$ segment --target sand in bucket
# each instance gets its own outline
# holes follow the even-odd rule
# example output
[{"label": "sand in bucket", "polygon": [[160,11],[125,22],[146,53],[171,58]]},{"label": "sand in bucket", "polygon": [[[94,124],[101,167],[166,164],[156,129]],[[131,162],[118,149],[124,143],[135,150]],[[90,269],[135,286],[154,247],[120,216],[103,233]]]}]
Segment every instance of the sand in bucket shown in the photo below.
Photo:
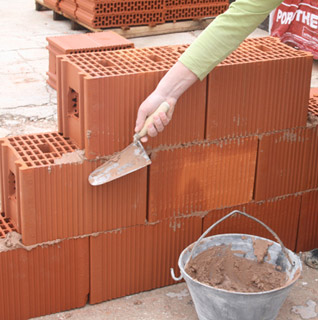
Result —
[{"label": "sand in bucket", "polygon": [[[261,221],[243,212],[235,210],[218,221],[206,230],[197,241],[184,249],[179,258],[178,264],[181,274],[177,279],[172,268],[171,273],[174,280],[178,281],[183,278],[186,282],[198,316],[199,320],[274,320],[293,285],[300,276],[302,266],[299,257],[291,251],[285,248],[283,244],[275,233]],[[277,242],[256,236],[243,234],[221,234],[204,238],[216,225],[235,214],[243,215],[259,223],[272,233]]]},{"label": "sand in bucket", "polygon": [[224,245],[212,247],[201,253],[191,260],[186,265],[185,270],[190,277],[200,282],[213,287],[230,291],[241,292],[259,292],[271,290],[284,286],[288,280],[287,274],[275,266],[264,261],[268,254],[268,247],[273,243],[268,241],[258,239],[254,241],[254,253],[256,245],[259,248],[257,260],[249,260],[241,256],[242,252],[233,250],[231,245],[228,246]]}]

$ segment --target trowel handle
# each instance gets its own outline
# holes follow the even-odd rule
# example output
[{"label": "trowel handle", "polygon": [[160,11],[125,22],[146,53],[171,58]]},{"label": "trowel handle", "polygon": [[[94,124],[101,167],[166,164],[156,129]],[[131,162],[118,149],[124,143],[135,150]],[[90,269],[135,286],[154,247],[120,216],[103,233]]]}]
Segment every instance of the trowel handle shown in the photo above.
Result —
[{"label": "trowel handle", "polygon": [[170,106],[167,102],[163,102],[151,115],[147,118],[143,127],[139,132],[134,135],[134,141],[137,140],[138,140],[143,137],[147,134],[147,129],[149,125],[149,124],[153,123],[153,118],[162,112],[167,113],[170,108]]}]

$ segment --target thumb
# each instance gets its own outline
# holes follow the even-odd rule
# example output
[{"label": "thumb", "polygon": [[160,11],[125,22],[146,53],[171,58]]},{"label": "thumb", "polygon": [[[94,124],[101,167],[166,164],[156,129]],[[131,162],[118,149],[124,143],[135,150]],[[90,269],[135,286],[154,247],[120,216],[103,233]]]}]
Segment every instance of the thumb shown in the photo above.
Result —
[{"label": "thumb", "polygon": [[147,112],[143,110],[141,109],[143,108],[139,108],[137,115],[135,130],[135,132],[139,132],[143,127],[147,116]]}]

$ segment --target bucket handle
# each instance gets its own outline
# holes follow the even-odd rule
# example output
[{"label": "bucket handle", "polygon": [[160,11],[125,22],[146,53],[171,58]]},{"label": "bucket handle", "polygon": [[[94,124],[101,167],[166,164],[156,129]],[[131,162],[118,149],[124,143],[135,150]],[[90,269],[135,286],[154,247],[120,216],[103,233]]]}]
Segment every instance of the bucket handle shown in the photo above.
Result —
[{"label": "bucket handle", "polygon": [[[280,239],[276,233],[269,227],[264,223],[256,218],[244,212],[238,210],[234,210],[222,218],[220,219],[208,228],[200,237],[196,242],[191,251],[191,253],[187,263],[192,259],[193,252],[194,252],[196,248],[205,236],[216,226],[231,216],[236,214],[240,214],[255,221],[259,223],[265,228],[273,235],[280,245],[282,249],[282,251],[293,268],[295,265],[295,261],[291,261],[290,257],[287,252],[285,247]],[[183,277],[182,274],[178,277],[176,277],[173,268],[170,269],[172,278],[176,281],[180,281]]]}]

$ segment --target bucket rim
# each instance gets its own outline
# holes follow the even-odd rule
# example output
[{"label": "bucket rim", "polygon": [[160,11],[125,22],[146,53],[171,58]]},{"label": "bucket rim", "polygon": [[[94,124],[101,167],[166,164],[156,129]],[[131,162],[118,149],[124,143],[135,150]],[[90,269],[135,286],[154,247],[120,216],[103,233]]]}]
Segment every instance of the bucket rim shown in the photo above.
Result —
[{"label": "bucket rim", "polygon": [[[185,270],[181,265],[181,259],[185,252],[190,249],[190,247],[195,245],[196,241],[187,246],[181,253],[178,260],[178,265],[183,278],[186,278],[209,289],[220,291],[227,294],[231,294],[247,296],[252,296],[268,294],[280,291],[288,288],[292,286],[299,278],[301,274],[302,270],[302,264],[300,259],[296,253],[287,248],[288,254],[292,253],[299,262],[299,272],[297,276],[295,275],[292,280],[287,280],[288,284],[284,286],[270,290],[259,292],[243,292],[231,291],[211,286],[192,278]],[[220,233],[222,234],[217,234],[203,239],[206,240],[217,237],[222,236],[230,235],[241,236],[247,236],[252,237],[263,240],[269,241],[274,243],[281,247],[279,243],[273,240],[258,236],[249,234],[233,233]]]}]

